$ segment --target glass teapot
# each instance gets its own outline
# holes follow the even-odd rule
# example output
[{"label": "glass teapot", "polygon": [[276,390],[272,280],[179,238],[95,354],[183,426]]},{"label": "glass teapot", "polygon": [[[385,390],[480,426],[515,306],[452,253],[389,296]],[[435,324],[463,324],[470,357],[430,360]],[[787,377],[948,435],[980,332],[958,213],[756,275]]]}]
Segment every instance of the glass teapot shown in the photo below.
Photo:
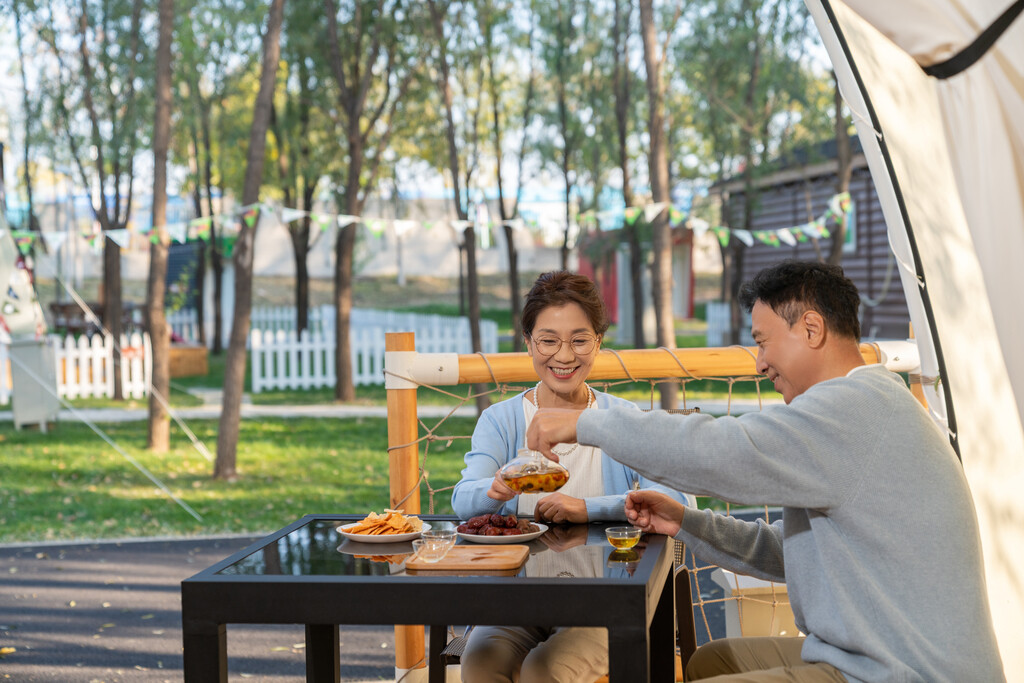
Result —
[{"label": "glass teapot", "polygon": [[564,466],[545,457],[538,451],[523,448],[518,450],[517,457],[510,461],[499,470],[498,474],[507,486],[518,493],[529,493],[552,492],[561,488],[569,480],[569,472]]}]

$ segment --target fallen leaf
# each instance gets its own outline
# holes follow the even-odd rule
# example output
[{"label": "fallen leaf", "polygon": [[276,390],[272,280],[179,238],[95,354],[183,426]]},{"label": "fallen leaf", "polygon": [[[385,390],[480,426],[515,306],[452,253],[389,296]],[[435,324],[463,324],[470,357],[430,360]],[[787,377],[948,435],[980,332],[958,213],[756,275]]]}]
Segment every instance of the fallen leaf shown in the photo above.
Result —
[{"label": "fallen leaf", "polygon": [[13,647],[0,647],[0,658],[4,657],[7,655],[15,653],[17,650]]},{"label": "fallen leaf", "polygon": [[163,630],[153,630],[151,633],[155,635],[162,635],[166,632]]},{"label": "fallen leaf", "polygon": [[75,607],[76,605],[76,601],[72,600],[67,604],[71,607]]},{"label": "fallen leaf", "polygon": [[298,643],[291,646],[295,649],[304,649],[306,645],[304,644],[306,643]]},{"label": "fallen leaf", "polygon": [[154,618],[154,615],[152,614],[141,615],[141,619],[146,620]]},{"label": "fallen leaf", "polygon": [[278,646],[271,648],[272,653],[273,652],[282,651],[289,651],[292,649],[291,648],[284,646]]}]

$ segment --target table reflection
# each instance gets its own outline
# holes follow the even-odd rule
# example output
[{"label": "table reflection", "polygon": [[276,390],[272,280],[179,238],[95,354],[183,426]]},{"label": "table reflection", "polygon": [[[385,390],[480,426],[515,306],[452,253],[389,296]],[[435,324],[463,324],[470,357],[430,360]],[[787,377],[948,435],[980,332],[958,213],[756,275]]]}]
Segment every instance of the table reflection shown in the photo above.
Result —
[{"label": "table reflection", "polygon": [[[316,519],[269,543],[219,572],[224,575],[270,575],[293,576],[327,575],[342,576],[383,576],[404,574],[404,562],[412,553],[412,543],[364,543],[344,539],[335,529],[345,522]],[[517,576],[536,577],[602,578],[632,576],[645,548],[643,540],[628,556],[616,554],[605,538],[602,525],[552,525],[544,535],[529,543],[530,556]],[[468,544],[464,539],[459,544]]]}]

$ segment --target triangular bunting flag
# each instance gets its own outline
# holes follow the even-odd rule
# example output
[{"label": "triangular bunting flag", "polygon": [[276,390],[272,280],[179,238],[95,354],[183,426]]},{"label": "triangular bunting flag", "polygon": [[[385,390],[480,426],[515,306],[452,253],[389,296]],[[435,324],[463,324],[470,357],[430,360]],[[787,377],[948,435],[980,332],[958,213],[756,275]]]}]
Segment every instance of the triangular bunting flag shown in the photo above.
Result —
[{"label": "triangular bunting flag", "polygon": [[685,219],[685,214],[681,211],[674,207],[670,207],[669,212],[669,222],[671,227],[676,227],[682,223]]},{"label": "triangular bunting flag", "polygon": [[631,226],[634,225],[637,219],[642,213],[642,209],[639,207],[627,207],[624,212],[624,217],[627,224]]},{"label": "triangular bunting flag", "polygon": [[796,238],[794,237],[789,228],[785,228],[776,231],[779,240],[787,245],[791,246],[795,246],[797,242]]},{"label": "triangular bunting flag", "polygon": [[761,230],[752,232],[754,238],[761,242],[770,246],[776,247],[780,246],[780,241],[778,235],[773,231]]},{"label": "triangular bunting flag", "polygon": [[307,215],[307,212],[291,208],[286,207],[281,209],[281,221],[286,224],[290,223],[295,220],[304,216]]},{"label": "triangular bunting flag", "polygon": [[385,221],[382,219],[364,219],[363,222],[372,234],[379,237],[383,233],[385,226]]},{"label": "triangular bunting flag", "polygon": [[705,220],[697,218],[691,218],[688,222],[688,226],[694,233],[695,237],[699,238],[709,230],[710,226]]},{"label": "triangular bunting flag", "polygon": [[245,223],[246,227],[252,228],[256,221],[259,215],[260,211],[259,207],[257,205],[256,207],[249,209],[242,214],[242,218]]},{"label": "triangular bunting flag", "polygon": [[833,196],[830,200],[829,204],[829,208],[833,213],[837,217],[848,212],[851,208],[852,202],[849,192],[845,192]]},{"label": "triangular bunting flag", "polygon": [[14,230],[12,233],[17,247],[19,251],[23,256],[28,254],[31,250],[34,244],[37,233],[29,231]]},{"label": "triangular bunting flag", "polygon": [[733,229],[731,231],[733,235],[747,246],[749,247],[754,244],[754,238],[750,231],[742,229]]},{"label": "triangular bunting flag", "polygon": [[669,205],[665,202],[657,202],[659,203],[654,203],[644,206],[643,211],[644,217],[646,222],[651,222],[661,214],[664,209]]},{"label": "triangular bunting flag", "polygon": [[106,237],[123,249],[128,247],[130,240],[130,232],[126,229],[122,228],[122,229],[109,230],[104,233]]},{"label": "triangular bunting flag", "polygon": [[436,225],[436,221],[424,221],[422,224],[424,230],[429,231]]},{"label": "triangular bunting flag", "polygon": [[721,227],[713,227],[711,229],[717,237],[720,243],[723,248],[727,247],[730,240],[730,232],[727,228]]},{"label": "triangular bunting flag", "polygon": [[470,227],[474,225],[473,221],[467,220],[453,220],[449,222],[454,228],[463,230]]},{"label": "triangular bunting flag", "polygon": [[336,223],[339,228],[343,228],[360,220],[360,216],[350,215],[338,215],[336,218]]},{"label": "triangular bunting flag", "polygon": [[213,219],[209,216],[201,217],[195,218],[189,221],[189,226],[196,227],[203,227],[210,228]]},{"label": "triangular bunting flag", "polygon": [[417,221],[409,220],[394,220],[393,223],[396,235],[400,237],[415,228],[417,224]]},{"label": "triangular bunting flag", "polygon": [[174,223],[166,226],[168,234],[173,241],[180,243],[184,243],[187,239],[187,225],[180,223]]},{"label": "triangular bunting flag", "polygon": [[309,215],[312,223],[313,223],[318,227],[321,232],[328,230],[335,221],[335,216],[331,214],[324,214],[310,213]]},{"label": "triangular bunting flag", "polygon": [[67,237],[67,232],[45,232],[40,234],[46,246],[48,252],[53,253],[60,249]]},{"label": "triangular bunting flag", "polygon": [[211,227],[210,223],[206,223],[208,224],[202,225],[195,230],[195,236],[199,239],[205,241],[210,238],[211,231]]}]

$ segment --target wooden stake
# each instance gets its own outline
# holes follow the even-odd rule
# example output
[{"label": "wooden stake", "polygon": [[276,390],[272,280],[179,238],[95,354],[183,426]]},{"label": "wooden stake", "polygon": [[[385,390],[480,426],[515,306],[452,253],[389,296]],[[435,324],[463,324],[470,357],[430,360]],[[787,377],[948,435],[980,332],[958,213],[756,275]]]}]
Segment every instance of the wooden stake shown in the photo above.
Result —
[{"label": "wooden stake", "polygon": [[[417,514],[421,512],[421,503],[419,489],[419,473],[418,446],[415,442],[418,436],[417,399],[416,388],[406,389],[387,389],[389,463],[390,507],[403,510],[405,514]],[[425,669],[425,630],[423,625],[395,625],[395,652],[396,670]],[[415,351],[415,335],[411,333],[386,333],[386,351]]]}]

